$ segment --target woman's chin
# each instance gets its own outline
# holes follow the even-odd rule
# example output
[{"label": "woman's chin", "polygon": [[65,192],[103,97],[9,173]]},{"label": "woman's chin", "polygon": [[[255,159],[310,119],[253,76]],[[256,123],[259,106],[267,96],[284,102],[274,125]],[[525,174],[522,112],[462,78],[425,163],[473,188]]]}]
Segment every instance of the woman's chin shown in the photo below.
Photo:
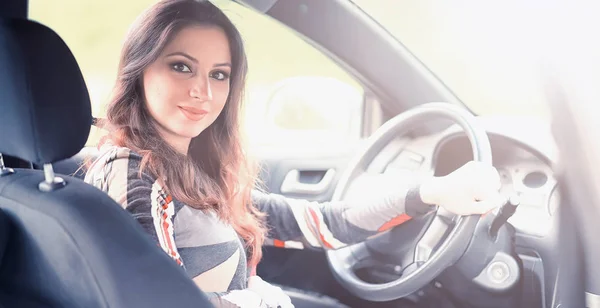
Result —
[{"label": "woman's chin", "polygon": [[199,136],[203,131],[203,130],[196,129],[194,130],[188,130],[179,132],[178,135],[183,138],[187,138],[191,139]]}]

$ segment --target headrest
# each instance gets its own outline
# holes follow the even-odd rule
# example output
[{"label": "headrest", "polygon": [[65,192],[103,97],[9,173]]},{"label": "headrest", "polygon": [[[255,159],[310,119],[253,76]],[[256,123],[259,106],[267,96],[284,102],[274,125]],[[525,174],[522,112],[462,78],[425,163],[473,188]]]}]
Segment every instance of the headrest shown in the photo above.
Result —
[{"label": "headrest", "polygon": [[88,137],[92,120],[90,98],[82,74],[76,61],[69,49],[59,36],[48,28],[32,21],[16,19],[0,19],[0,153],[14,156],[38,164],[50,163],[71,157],[80,151]]}]

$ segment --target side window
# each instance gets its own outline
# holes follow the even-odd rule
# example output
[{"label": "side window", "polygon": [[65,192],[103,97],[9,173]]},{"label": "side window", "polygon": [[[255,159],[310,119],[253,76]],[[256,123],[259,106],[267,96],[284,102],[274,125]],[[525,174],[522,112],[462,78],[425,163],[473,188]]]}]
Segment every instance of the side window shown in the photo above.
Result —
[{"label": "side window", "polygon": [[260,145],[264,144],[273,145],[307,144],[357,141],[360,137],[362,118],[363,90],[359,83],[327,56],[291,30],[266,16],[228,0],[213,0],[227,14],[240,31],[244,40],[249,66],[246,93],[246,117],[245,122],[251,142]]},{"label": "side window", "polygon": [[[249,64],[245,96],[244,122],[251,144],[262,145],[278,145],[359,141],[362,121],[363,88],[333,61],[292,31],[261,14],[229,0],[213,0],[231,19],[238,28],[244,40]],[[121,45],[129,26],[143,10],[153,4],[157,0],[137,0],[124,2],[116,0],[94,1],[59,0],[55,1],[30,0],[30,18],[48,26],[58,33],[72,50],[81,68],[91,96],[94,117],[104,117],[108,100],[115,80]],[[87,145],[92,146],[97,143],[101,133],[93,129]]]}]

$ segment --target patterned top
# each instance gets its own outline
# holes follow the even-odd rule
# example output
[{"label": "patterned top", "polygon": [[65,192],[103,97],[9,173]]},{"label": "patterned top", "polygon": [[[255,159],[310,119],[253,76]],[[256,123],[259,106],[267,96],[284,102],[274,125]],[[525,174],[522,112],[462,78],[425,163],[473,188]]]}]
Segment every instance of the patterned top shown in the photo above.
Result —
[{"label": "patterned top", "polygon": [[[243,298],[248,279],[247,258],[242,240],[231,226],[221,221],[213,211],[198,210],[172,198],[152,175],[140,170],[141,157],[127,148],[119,147],[106,143],[100,149],[100,155],[90,168],[84,180],[108,194],[137,220],[143,228],[173,260],[183,267],[191,279],[200,275],[209,275],[214,281],[208,295],[216,302],[238,303],[239,298]],[[261,212],[265,213],[268,230],[266,244],[280,247],[301,249],[306,246],[321,247],[333,249],[342,247],[347,244],[363,241],[368,237],[391,228],[411,218],[428,212],[433,208],[421,202],[416,184],[405,185],[377,198],[369,190],[370,202],[357,200],[353,201],[320,203],[288,198],[278,195],[252,191],[252,201]]]}]

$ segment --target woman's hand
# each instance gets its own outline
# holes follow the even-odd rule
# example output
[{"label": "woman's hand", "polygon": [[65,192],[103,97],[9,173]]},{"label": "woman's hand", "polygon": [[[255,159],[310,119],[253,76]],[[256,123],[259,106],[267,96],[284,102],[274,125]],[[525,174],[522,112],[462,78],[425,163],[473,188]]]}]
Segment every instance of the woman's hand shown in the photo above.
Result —
[{"label": "woman's hand", "polygon": [[251,276],[248,281],[248,290],[252,291],[260,296],[263,301],[264,307],[271,307],[275,308],[279,307],[284,308],[292,308],[294,307],[289,296],[283,292],[281,288],[271,285],[263,280],[258,276]]},{"label": "woman's hand", "polygon": [[499,192],[501,185],[500,177],[496,169],[491,165],[479,162],[472,161],[467,163],[458,169],[446,176],[440,177],[434,177],[424,181],[420,187],[420,192],[421,200],[425,203],[438,205],[455,214],[461,215],[482,214],[486,213],[503,204],[506,199]]}]

